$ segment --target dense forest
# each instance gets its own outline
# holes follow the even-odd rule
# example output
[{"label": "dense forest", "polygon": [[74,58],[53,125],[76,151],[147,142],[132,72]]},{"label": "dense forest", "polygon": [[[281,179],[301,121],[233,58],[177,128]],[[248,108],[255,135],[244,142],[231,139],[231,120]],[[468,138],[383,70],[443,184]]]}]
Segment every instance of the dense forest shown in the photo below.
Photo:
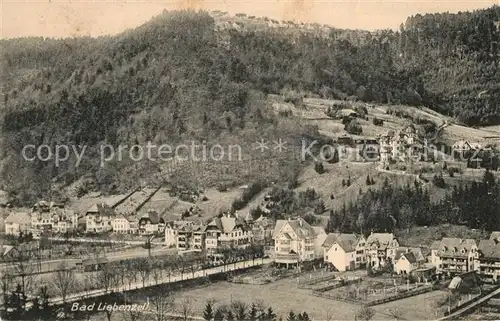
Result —
[{"label": "dense forest", "polygon": [[[97,168],[90,152],[88,162],[76,169],[71,161],[58,169],[41,162],[28,165],[17,156],[25,144],[59,144],[95,146],[104,143],[113,145],[152,142],[157,144],[187,140],[239,139],[253,143],[258,135],[317,135],[316,129],[287,119],[279,120],[265,108],[267,93],[281,94],[283,90],[329,98],[354,99],[383,103],[425,105],[443,113],[451,115],[468,125],[500,124],[500,81],[498,43],[500,36],[500,7],[495,7],[470,13],[418,15],[409,18],[398,32],[387,30],[373,33],[359,32],[359,38],[343,31],[332,28],[328,36],[307,32],[286,35],[272,28],[265,30],[238,28],[216,29],[216,20],[207,13],[183,12],[164,13],[137,28],[112,37],[63,39],[25,38],[1,41],[1,83],[3,98],[0,102],[1,124],[1,163],[2,187],[18,198],[29,200],[42,196],[54,178],[69,184],[90,172],[103,182],[96,188],[112,190],[132,184],[123,173],[124,162],[107,169]],[[159,169],[149,165],[144,177]],[[35,180],[39,182],[38,191],[30,184]]]},{"label": "dense forest", "polygon": [[428,226],[448,223],[465,225],[471,228],[491,231],[500,229],[500,182],[496,181],[494,175],[487,169],[481,182],[473,182],[469,185],[455,186],[452,192],[438,202],[432,202],[427,191],[420,182],[416,181],[412,185],[402,186],[392,186],[386,181],[381,189],[376,191],[370,190],[360,196],[354,203],[346,204],[339,212],[330,212],[329,230],[353,231],[360,233],[368,233],[372,231],[393,231],[397,229],[404,229],[416,226]]}]

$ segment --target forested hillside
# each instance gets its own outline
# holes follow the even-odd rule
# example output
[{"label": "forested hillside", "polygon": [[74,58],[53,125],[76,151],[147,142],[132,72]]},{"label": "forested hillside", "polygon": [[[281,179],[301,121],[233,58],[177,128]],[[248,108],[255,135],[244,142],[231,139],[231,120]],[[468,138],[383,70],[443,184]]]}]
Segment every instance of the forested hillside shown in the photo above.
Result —
[{"label": "forested hillside", "polygon": [[[485,10],[469,13],[416,16],[408,19],[399,32],[385,31],[370,34],[358,32],[360,38],[332,28],[329,34],[297,31],[292,36],[271,28],[263,30],[248,28],[217,28],[217,21],[207,13],[182,12],[161,14],[142,26],[113,37],[65,39],[59,40],[36,38],[3,40],[1,58],[1,169],[3,187],[16,197],[29,201],[46,194],[53,177],[68,184],[89,173],[101,181],[96,188],[110,190],[132,186],[131,178],[123,174],[123,168],[132,164],[122,162],[109,169],[98,168],[90,153],[86,164],[75,169],[74,162],[67,162],[64,167],[55,168],[42,162],[27,165],[18,155],[25,144],[70,144],[96,146],[101,143],[117,145],[124,143],[172,143],[188,139],[209,140],[220,138],[250,142],[263,135],[316,135],[318,131],[288,119],[279,120],[267,111],[265,93],[280,93],[284,89],[331,98],[347,98],[384,103],[425,104],[441,112],[452,115],[469,125],[500,124],[500,79],[498,50],[500,6]],[[141,178],[159,169],[148,165]]]}]

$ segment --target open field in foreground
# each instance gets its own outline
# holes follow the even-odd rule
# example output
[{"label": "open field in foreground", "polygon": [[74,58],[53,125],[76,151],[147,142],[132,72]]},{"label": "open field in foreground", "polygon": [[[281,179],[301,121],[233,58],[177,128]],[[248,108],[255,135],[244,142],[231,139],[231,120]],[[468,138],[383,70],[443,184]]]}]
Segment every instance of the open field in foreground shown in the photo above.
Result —
[{"label": "open field in foreground", "polygon": [[[214,299],[219,304],[229,304],[231,300],[240,300],[249,304],[259,300],[272,307],[278,316],[285,316],[290,310],[307,312],[313,320],[327,320],[329,315],[331,320],[353,320],[355,312],[360,306],[311,296],[310,290],[297,289],[295,278],[290,278],[264,285],[256,285],[236,284],[225,282],[216,283],[207,287],[184,291],[175,293],[175,301],[179,302],[186,297],[190,297],[194,302],[195,314],[201,315],[205,304],[208,299]],[[401,312],[401,318],[408,320],[434,320],[435,314],[432,302],[444,296],[444,292],[434,291],[425,294],[373,307],[376,311],[375,320],[390,320],[394,319],[387,313],[388,309],[397,307]],[[95,315],[94,320],[101,320],[104,316]]]}]

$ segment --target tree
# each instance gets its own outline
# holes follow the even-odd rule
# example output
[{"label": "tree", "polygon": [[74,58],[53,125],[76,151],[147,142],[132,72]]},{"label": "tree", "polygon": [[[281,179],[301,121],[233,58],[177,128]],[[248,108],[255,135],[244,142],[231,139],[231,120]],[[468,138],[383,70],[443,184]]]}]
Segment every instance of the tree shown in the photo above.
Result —
[{"label": "tree", "polygon": [[356,316],[361,320],[367,321],[371,320],[374,316],[375,314],[375,310],[372,308],[368,306],[363,306],[357,311]]},{"label": "tree", "polygon": [[311,320],[306,312],[302,312],[304,313],[298,315],[297,317],[297,321],[311,321]]},{"label": "tree", "polygon": [[261,319],[264,321],[276,321],[277,316],[276,315],[271,307],[269,307],[266,312],[265,314],[264,312]]},{"label": "tree", "polygon": [[114,287],[118,285],[119,280],[115,270],[112,265],[108,264],[104,264],[98,272],[96,276],[96,284],[100,287],[104,289],[106,293]]},{"label": "tree", "polygon": [[394,321],[396,321],[402,319],[402,314],[400,310],[401,309],[395,308],[391,308],[387,310],[388,314],[393,318],[394,318]]},{"label": "tree", "polygon": [[76,288],[77,281],[75,275],[74,271],[68,267],[65,263],[61,263],[58,267],[58,271],[54,273],[52,282],[59,293],[62,299],[65,304],[68,293]]},{"label": "tree", "polygon": [[347,133],[355,135],[359,135],[362,134],[363,131],[361,126],[357,121],[353,120],[346,124],[345,123],[345,128],[344,128]]},{"label": "tree", "polygon": [[203,312],[203,316],[204,320],[209,321],[211,321],[214,317],[213,305],[211,301],[207,301]]},{"label": "tree", "polygon": [[245,321],[247,318],[247,306],[244,302],[237,300],[231,302],[231,308],[237,321]]},{"label": "tree", "polygon": [[[135,262],[134,266],[135,268],[139,273],[140,274],[143,286],[145,286],[146,282],[147,278],[148,279],[151,272],[151,265],[148,259],[146,258],[140,258]],[[182,268],[182,273],[184,269],[185,268]]]},{"label": "tree", "polygon": [[188,297],[185,297],[181,302],[179,308],[179,313],[181,314],[183,321],[187,321],[188,320],[193,316],[194,310],[193,302],[192,298]]},{"label": "tree", "polygon": [[214,314],[214,316],[213,320],[216,321],[222,321],[224,320],[224,316],[225,312],[223,309],[219,308],[217,308]]},{"label": "tree", "polygon": [[226,321],[234,321],[234,316],[231,310],[228,310],[226,313]]},{"label": "tree", "polygon": [[324,172],[324,167],[322,163],[320,162],[316,162],[314,167],[316,172],[319,174],[325,173]]},{"label": "tree", "polygon": [[170,293],[162,293],[162,295],[155,296],[151,299],[151,303],[153,310],[153,317],[155,321],[169,321],[167,314],[172,312],[174,308],[174,300]]},{"label": "tree", "polygon": [[286,321],[297,321],[297,318],[294,312],[292,311],[290,311],[287,317]]}]

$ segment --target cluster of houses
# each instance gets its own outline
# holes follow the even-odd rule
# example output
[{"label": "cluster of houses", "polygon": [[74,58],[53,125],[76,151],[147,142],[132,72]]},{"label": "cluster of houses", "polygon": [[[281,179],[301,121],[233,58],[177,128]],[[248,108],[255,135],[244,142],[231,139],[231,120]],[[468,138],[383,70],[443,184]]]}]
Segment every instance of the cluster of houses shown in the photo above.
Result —
[{"label": "cluster of houses", "polygon": [[155,235],[153,234],[163,233],[166,225],[164,220],[157,211],[151,210],[141,215],[128,215],[117,213],[115,208],[105,203],[98,203],[93,205],[82,213],[66,208],[63,203],[40,201],[33,206],[29,211],[20,212],[16,211],[11,212],[4,220],[6,234],[17,236],[21,234],[31,233],[34,235],[39,235],[45,232],[59,233],[61,234],[79,231],[89,233],[99,233],[110,232],[122,234]]},{"label": "cluster of houses", "polygon": [[205,251],[208,255],[217,253],[217,250],[224,247],[233,248],[244,248],[249,246],[253,243],[268,244],[272,241],[272,234],[274,226],[274,222],[267,217],[261,216],[254,221],[249,213],[245,218],[241,217],[236,213],[233,214],[225,213],[219,217],[212,218],[206,225],[202,222],[189,221],[185,220],[170,222],[165,226],[165,244],[170,247],[174,247],[180,251]]},{"label": "cluster of houses", "polygon": [[375,270],[390,266],[396,274],[431,276],[433,274],[452,276],[463,273],[475,271],[487,282],[495,282],[500,281],[500,232],[493,232],[488,240],[481,240],[478,245],[474,239],[445,238],[432,244],[430,256],[424,256],[420,247],[407,247],[401,246],[393,233],[372,233],[366,238],[362,235],[342,233],[331,233],[327,235],[322,228],[311,226],[300,218],[295,220],[277,221],[273,235],[275,250],[274,259],[277,264],[287,266],[293,266],[320,259],[332,268],[338,271],[344,271],[370,267]]}]

